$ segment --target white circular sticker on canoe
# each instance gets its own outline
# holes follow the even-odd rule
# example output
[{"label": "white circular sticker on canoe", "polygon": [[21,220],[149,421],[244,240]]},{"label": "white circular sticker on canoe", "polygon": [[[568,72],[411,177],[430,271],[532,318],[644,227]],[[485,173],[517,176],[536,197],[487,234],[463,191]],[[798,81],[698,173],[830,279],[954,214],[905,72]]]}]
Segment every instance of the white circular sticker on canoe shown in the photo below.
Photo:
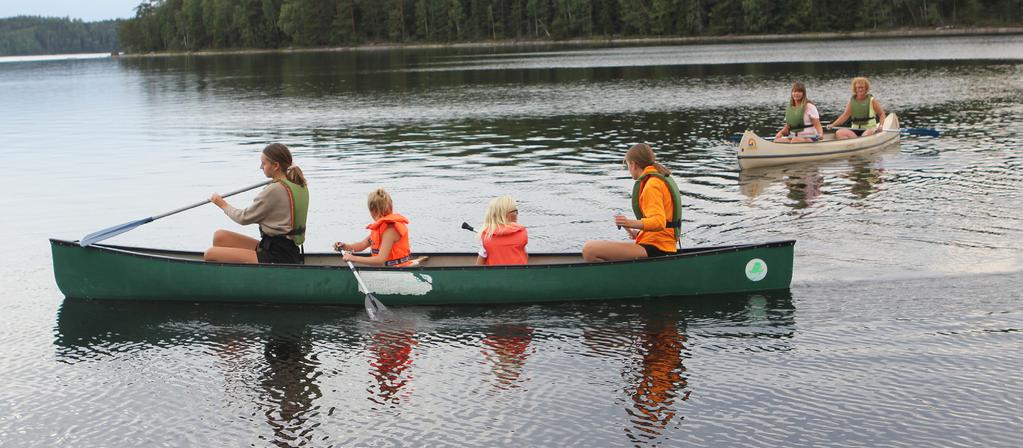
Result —
[{"label": "white circular sticker on canoe", "polygon": [[756,258],[751,260],[746,264],[745,273],[748,279],[752,281],[757,282],[765,278],[768,270],[767,264],[762,259]]}]

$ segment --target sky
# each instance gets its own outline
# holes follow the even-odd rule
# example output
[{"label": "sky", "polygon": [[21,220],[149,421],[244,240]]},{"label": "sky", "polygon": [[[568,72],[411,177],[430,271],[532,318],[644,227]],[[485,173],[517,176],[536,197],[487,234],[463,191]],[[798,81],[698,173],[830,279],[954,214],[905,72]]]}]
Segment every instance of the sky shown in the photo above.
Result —
[{"label": "sky", "polygon": [[27,15],[57,17],[69,17],[73,19],[81,19],[85,21],[93,21],[134,17],[134,8],[144,0],[0,0],[0,18],[22,15]]}]

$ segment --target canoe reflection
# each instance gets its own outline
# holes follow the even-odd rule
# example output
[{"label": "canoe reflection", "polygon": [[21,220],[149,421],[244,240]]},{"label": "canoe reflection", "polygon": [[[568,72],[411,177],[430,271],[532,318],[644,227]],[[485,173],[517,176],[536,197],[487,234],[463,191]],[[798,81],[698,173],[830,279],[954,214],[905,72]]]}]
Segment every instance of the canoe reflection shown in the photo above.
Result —
[{"label": "canoe reflection", "polygon": [[[810,163],[744,170],[739,173],[739,185],[741,193],[749,199],[754,199],[762,195],[775,184],[784,185],[790,208],[801,209],[810,206],[822,195],[825,184],[834,187],[833,190],[844,191],[846,187],[852,195],[859,199],[866,199],[878,191],[878,187],[883,181],[885,169],[879,166],[884,153],[875,153],[851,158],[844,161],[833,161],[825,165]],[[821,171],[825,166],[828,172],[834,172],[836,164],[845,164],[845,167],[838,169],[837,182],[833,182],[831,178]]]},{"label": "canoe reflection", "polygon": [[[795,326],[791,294],[787,290],[768,293],[671,298],[653,300],[468,307],[397,307],[397,321],[369,323],[358,310],[316,307],[268,307],[232,305],[65,300],[57,317],[55,348],[57,359],[67,364],[139,360],[138,352],[154,351],[169,364],[210,365],[205,357],[214,356],[218,376],[205,384],[224,384],[223,396],[206,397],[244,407],[236,411],[258,416],[274,438],[268,445],[316,445],[331,433],[322,426],[325,418],[367,405],[374,409],[409,407],[417,376],[430,376],[428,397],[444,391],[445,383],[453,381],[476,398],[492,393],[521,395],[531,399],[550,385],[528,383],[561,376],[567,368],[610,373],[611,383],[605,383],[608,395],[593,395],[594,405],[624,409],[620,422],[624,435],[635,444],[655,443],[682,423],[689,394],[698,387],[686,366],[695,340],[719,346],[739,337],[763,351],[787,351]],[[475,357],[484,365],[483,378],[473,377],[474,364],[453,365],[446,362],[464,355]],[[418,364],[418,356],[432,356],[431,363]],[[487,391],[475,387],[488,382],[494,389]],[[366,384],[365,389],[344,387],[351,384]],[[534,361],[533,355],[542,350],[546,356]],[[607,371],[608,362],[618,371]]]}]

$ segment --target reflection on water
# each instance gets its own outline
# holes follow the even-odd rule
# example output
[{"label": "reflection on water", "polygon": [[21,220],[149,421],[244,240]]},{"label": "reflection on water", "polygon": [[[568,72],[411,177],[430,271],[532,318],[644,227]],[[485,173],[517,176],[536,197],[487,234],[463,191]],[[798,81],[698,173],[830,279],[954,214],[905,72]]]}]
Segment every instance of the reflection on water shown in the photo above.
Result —
[{"label": "reflection on water", "polygon": [[[569,304],[540,309],[531,306],[499,307],[495,313],[527,317],[522,323],[487,323],[494,309],[461,308],[428,310],[402,309],[399,321],[366,325],[359,314],[339,312],[334,316],[316,309],[151,303],[144,304],[65,300],[58,315],[55,345],[58,360],[71,366],[130,360],[145,351],[177,352],[179,359],[152,358],[149,368],[161,375],[188,375],[195,389],[208,389],[226,381],[224,391],[204,399],[223,400],[262,416],[268,431],[264,441],[281,446],[316,444],[329,440],[353,440],[322,423],[358,412],[374,413],[399,411],[406,419],[433,412],[432,405],[420,403],[440,394],[463,407],[479,400],[477,394],[508,400],[514,393],[542,408],[552,399],[586,400],[589,407],[624,406],[623,414],[608,416],[632,444],[657,443],[684,420],[684,401],[699,384],[690,384],[684,362],[693,355],[687,347],[690,329],[708,331],[729,330],[703,339],[705,344],[720,338],[770,339],[750,346],[774,345],[774,338],[792,336],[795,312],[788,291],[773,294],[713,296],[701,301],[671,299],[629,303],[619,302],[595,303],[593,307]],[[561,399],[548,394],[549,374],[557,372],[544,363],[575,365],[574,372],[599,372],[608,361],[619,365],[617,381],[594,388],[584,373],[571,383],[558,382]],[[538,360],[531,356],[544,347],[568,342],[553,336],[571,328],[585,328],[580,341],[587,349],[567,359]],[[460,381],[443,387],[427,379],[431,394],[413,399],[416,382],[440,374],[450,378],[472,378],[480,373],[493,378],[493,389],[476,389]],[[182,372],[191,365],[213,366],[211,371]],[[453,362],[466,355],[480,360],[474,363]],[[355,366],[363,356],[369,360],[369,370]],[[582,429],[593,422],[562,422]],[[419,357],[431,357],[431,363],[416,363]],[[363,400],[349,400],[360,389]],[[159,395],[162,387],[156,382],[152,393]],[[224,431],[243,432],[240,428],[227,427]],[[482,362],[489,374],[476,369]],[[260,397],[247,403],[246,396]]]},{"label": "reflection on water", "polygon": [[491,369],[496,380],[495,387],[502,389],[511,389],[519,386],[523,368],[527,359],[535,350],[530,344],[534,330],[530,326],[522,324],[497,324],[491,327],[482,341],[481,350],[484,356],[491,365]]},{"label": "reflection on water", "polygon": [[389,329],[373,334],[370,349],[372,356],[370,362],[370,375],[375,379],[375,385],[369,389],[369,399],[377,404],[395,406],[400,404],[401,400],[411,396],[411,388],[406,388],[414,378],[412,370],[413,360],[413,349],[418,343],[415,338],[415,330],[410,328],[404,328],[395,330]]}]

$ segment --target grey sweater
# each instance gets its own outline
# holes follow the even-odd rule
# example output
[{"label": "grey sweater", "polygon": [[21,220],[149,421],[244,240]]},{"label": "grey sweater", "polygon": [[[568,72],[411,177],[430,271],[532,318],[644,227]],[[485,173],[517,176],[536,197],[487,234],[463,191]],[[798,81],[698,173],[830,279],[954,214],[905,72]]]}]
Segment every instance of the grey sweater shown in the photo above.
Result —
[{"label": "grey sweater", "polygon": [[229,205],[224,210],[225,214],[238,224],[245,225],[253,223],[259,223],[262,233],[269,236],[284,235],[292,230],[292,212],[287,188],[279,182],[274,182],[263,189],[254,199],[252,205],[244,209],[239,209]]}]

